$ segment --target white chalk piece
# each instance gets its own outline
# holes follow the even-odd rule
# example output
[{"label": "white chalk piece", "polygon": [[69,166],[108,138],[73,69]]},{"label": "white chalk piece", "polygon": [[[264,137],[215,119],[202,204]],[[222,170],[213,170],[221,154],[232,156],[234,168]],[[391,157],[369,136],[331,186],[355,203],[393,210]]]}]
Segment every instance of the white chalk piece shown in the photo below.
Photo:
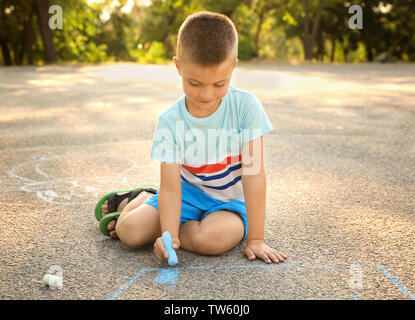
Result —
[{"label": "white chalk piece", "polygon": [[63,282],[62,277],[54,275],[48,274],[47,274],[43,277],[42,281],[42,285],[45,286],[50,286],[48,287],[53,290],[60,289],[58,290],[62,289],[63,285]]}]

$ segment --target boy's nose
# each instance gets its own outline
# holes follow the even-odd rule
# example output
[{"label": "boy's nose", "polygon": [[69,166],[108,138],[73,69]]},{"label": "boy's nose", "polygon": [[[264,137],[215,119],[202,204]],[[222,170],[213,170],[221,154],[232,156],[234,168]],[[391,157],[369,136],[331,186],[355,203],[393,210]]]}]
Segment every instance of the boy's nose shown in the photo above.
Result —
[{"label": "boy's nose", "polygon": [[213,93],[209,91],[205,91],[199,94],[199,100],[203,102],[209,102],[215,99]]}]

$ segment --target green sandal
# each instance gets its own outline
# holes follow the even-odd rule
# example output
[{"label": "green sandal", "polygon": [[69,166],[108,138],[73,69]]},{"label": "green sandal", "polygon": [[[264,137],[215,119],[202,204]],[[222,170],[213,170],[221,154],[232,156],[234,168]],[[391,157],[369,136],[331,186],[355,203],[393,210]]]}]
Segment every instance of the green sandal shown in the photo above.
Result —
[{"label": "green sandal", "polygon": [[121,212],[114,212],[104,216],[101,220],[99,224],[100,232],[106,236],[110,237],[110,232],[114,231],[115,229],[115,228],[112,230],[108,230],[108,224],[112,221],[114,220],[117,221],[119,217],[120,213]]},{"label": "green sandal", "polygon": [[[133,189],[129,190],[123,190],[111,192],[107,194],[97,202],[95,209],[95,216],[98,221],[101,221],[102,217],[102,206],[108,199],[108,205],[109,213],[115,212],[117,210],[118,206],[125,198],[132,198],[128,200],[130,201],[138,195],[142,190],[150,192],[156,194],[158,191],[158,187],[154,185],[145,185],[138,188]],[[131,192],[140,191],[134,195],[136,196],[131,197]],[[119,196],[118,193],[125,193]]]},{"label": "green sandal", "polygon": [[[104,235],[109,237],[111,232],[115,230],[108,230],[108,224],[113,220],[117,221],[120,214],[120,212],[114,212],[118,207],[119,204],[126,198],[128,198],[128,202],[135,198],[143,191],[150,192],[156,194],[158,191],[158,187],[153,185],[146,185],[139,188],[134,189],[130,190],[111,192],[104,196],[97,204],[95,210],[95,216],[99,222],[99,226],[100,230]],[[108,207],[109,213],[102,218],[102,204],[108,199]],[[118,193],[122,193],[125,192],[123,195],[118,195]]]}]

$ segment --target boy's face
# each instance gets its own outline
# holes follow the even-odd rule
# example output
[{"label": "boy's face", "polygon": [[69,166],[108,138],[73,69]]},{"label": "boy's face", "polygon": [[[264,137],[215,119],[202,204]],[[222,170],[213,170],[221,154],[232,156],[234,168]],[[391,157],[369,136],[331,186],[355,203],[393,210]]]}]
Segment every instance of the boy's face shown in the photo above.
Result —
[{"label": "boy's face", "polygon": [[202,66],[192,63],[185,63],[180,66],[178,63],[177,57],[173,57],[173,60],[179,73],[182,78],[182,85],[186,98],[187,107],[200,112],[212,110],[218,107],[222,98],[226,95],[235,65],[232,59],[228,59],[219,65],[215,66]]}]

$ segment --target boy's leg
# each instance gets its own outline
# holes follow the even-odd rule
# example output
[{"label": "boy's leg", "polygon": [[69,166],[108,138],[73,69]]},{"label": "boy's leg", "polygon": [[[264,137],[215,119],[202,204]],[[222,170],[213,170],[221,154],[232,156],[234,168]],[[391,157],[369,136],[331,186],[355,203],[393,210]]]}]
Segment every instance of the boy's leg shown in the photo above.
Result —
[{"label": "boy's leg", "polygon": [[179,233],[180,247],[188,251],[208,255],[219,255],[231,249],[239,243],[243,239],[244,233],[244,226],[242,220],[238,214],[231,211],[223,210],[210,213],[201,221],[192,220],[181,223]]},{"label": "boy's leg", "polygon": [[154,241],[161,236],[160,219],[157,209],[147,204],[143,203],[141,205],[135,208],[128,210],[128,206],[126,206],[120,215],[116,224],[116,228],[115,230],[117,235],[122,242],[132,247],[138,247]]},{"label": "boy's leg", "polygon": [[[154,194],[146,191],[143,191],[135,198],[128,203],[128,199],[124,199],[119,205],[117,209],[119,213],[120,212],[125,211],[130,211],[138,207],[150,198],[150,197]],[[109,213],[108,212],[108,199],[102,206],[102,215],[104,216]],[[107,226],[108,230],[114,230],[114,227],[116,223],[115,221],[111,221]],[[110,236],[115,239],[118,238],[116,231],[110,231]]]}]

